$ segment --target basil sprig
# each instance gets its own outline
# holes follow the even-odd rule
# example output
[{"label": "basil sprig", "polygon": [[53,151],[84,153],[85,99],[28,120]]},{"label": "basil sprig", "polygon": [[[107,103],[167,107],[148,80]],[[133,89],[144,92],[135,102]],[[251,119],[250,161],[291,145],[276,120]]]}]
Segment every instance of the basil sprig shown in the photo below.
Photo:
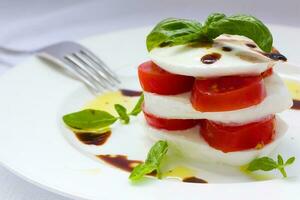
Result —
[{"label": "basil sprig", "polygon": [[176,45],[185,44],[193,41],[197,41],[200,37],[199,34],[201,34],[202,26],[199,22],[193,20],[181,19],[172,18],[168,18],[158,23],[147,37],[147,43],[146,41],[148,51],[152,50],[154,48],[159,46],[172,45]]},{"label": "basil sprig", "polygon": [[129,114],[133,116],[137,116],[142,110],[142,105],[144,101],[144,94],[141,94],[141,95],[138,101],[133,109]]},{"label": "basil sprig", "polygon": [[122,123],[127,124],[129,123],[130,119],[129,115],[127,113],[127,109],[123,106],[119,104],[115,104],[114,107],[117,112]]},{"label": "basil sprig", "polygon": [[63,117],[63,121],[70,127],[75,129],[88,130],[93,130],[103,128],[108,126],[114,123],[114,122],[118,119],[109,113],[104,111],[90,109],[86,109],[78,112],[68,114],[64,116]]},{"label": "basil sprig", "polygon": [[142,93],[139,99],[132,111],[129,113],[127,113],[127,109],[123,106],[119,104],[115,104],[114,106],[119,116],[117,117],[116,117],[109,113],[105,111],[90,109],[86,109],[81,111],[68,114],[63,116],[63,120],[65,124],[74,129],[83,130],[96,130],[105,128],[115,123],[118,119],[124,124],[128,124],[130,121],[130,115],[133,116],[137,116],[142,110],[142,105],[144,97]]},{"label": "basil sprig", "polygon": [[195,42],[210,42],[214,39],[222,34],[226,34],[237,35],[245,36],[253,40],[262,50],[266,52],[270,52],[272,48],[273,39],[270,31],[261,21],[254,17],[249,15],[235,15],[227,17],[227,16],[221,13],[214,13],[209,15],[205,22],[203,26],[199,22],[192,20],[171,18],[163,20],[157,24],[147,37],[146,43],[148,51],[151,51],[153,48],[165,46],[171,46],[185,44]]},{"label": "basil sprig", "polygon": [[283,177],[287,177],[287,174],[285,170],[285,167],[291,165],[295,161],[295,157],[290,157],[285,163],[283,160],[282,156],[279,154],[277,157],[277,161],[269,157],[265,157],[257,158],[250,162],[247,168],[247,170],[252,172],[253,171],[261,170],[266,171],[270,171],[276,169],[280,171]]},{"label": "basil sprig", "polygon": [[142,163],[136,166],[131,173],[129,177],[129,179],[133,181],[137,181],[139,180],[146,175],[152,172],[156,171],[156,174],[158,178],[161,178],[161,173],[160,168],[162,161],[166,155],[166,154],[168,150],[168,143],[165,141],[159,140],[161,141],[156,142],[151,148],[144,163]]}]

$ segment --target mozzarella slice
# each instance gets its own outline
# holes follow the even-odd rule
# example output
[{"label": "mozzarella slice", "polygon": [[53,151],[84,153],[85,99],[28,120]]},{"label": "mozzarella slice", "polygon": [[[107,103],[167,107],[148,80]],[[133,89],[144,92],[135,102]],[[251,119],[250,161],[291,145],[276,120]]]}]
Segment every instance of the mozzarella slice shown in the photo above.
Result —
[{"label": "mozzarella slice", "polygon": [[152,93],[144,92],[144,107],[145,111],[152,114],[162,118],[177,119],[208,119],[225,123],[248,123],[252,121],[256,121],[270,114],[274,114],[285,110],[291,107],[293,103],[290,95],[288,91],[283,82],[277,74],[273,73],[271,76],[264,79],[266,88],[267,96],[260,104],[246,108],[238,110],[229,111],[221,112],[202,112],[195,110],[192,106],[190,102],[190,93],[191,92],[177,95],[170,95],[166,96]]},{"label": "mozzarella slice", "polygon": [[[277,62],[262,54],[260,49],[256,47],[255,48],[247,46],[248,43],[253,44],[252,41],[244,37],[223,35],[214,40],[213,46],[201,45],[180,45],[169,47],[156,48],[149,52],[150,59],[159,66],[167,71],[172,73],[197,77],[211,77],[232,75],[259,74],[271,67]],[[213,52],[221,54],[221,58],[212,64],[204,64],[200,59],[205,55],[213,53]],[[231,51],[225,51],[221,49],[224,47],[232,49]]]},{"label": "mozzarella slice", "polygon": [[162,140],[167,140],[169,144],[174,148],[179,150],[182,154],[185,157],[192,160],[194,162],[200,162],[219,163],[226,164],[234,166],[239,166],[247,164],[255,158],[261,156],[265,156],[271,153],[276,147],[282,139],[284,135],[287,130],[287,126],[283,120],[276,116],[276,135],[273,141],[265,146],[261,149],[255,149],[233,152],[225,153],[219,150],[213,148],[208,145],[199,133],[199,128],[197,127],[183,131],[170,131],[155,129],[147,125],[145,121],[143,125],[148,136],[155,141]]}]

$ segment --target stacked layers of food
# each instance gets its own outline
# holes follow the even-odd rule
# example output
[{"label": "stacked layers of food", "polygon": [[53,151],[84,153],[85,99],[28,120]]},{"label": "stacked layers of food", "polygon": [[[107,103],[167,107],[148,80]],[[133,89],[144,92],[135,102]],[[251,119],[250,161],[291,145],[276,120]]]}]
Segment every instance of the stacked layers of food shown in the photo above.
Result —
[{"label": "stacked layers of food", "polygon": [[143,110],[146,121],[145,125],[150,136],[156,140],[166,140],[175,146],[187,156],[193,159],[198,160],[224,163],[232,165],[241,165],[249,162],[256,157],[269,154],[276,146],[286,131],[286,125],[277,114],[291,107],[292,100],[282,80],[271,68],[276,64],[287,59],[274,49],[269,53],[264,52],[251,40],[245,37],[229,35],[223,35],[211,42],[199,42],[173,46],[161,45],[149,51],[150,61],[141,64],[138,69],[139,80],[144,92],[144,101]]}]

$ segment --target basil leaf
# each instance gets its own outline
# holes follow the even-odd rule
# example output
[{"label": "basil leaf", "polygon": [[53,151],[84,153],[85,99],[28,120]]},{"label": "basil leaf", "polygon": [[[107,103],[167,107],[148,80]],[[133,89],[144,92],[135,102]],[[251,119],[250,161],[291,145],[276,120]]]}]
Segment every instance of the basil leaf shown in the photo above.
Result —
[{"label": "basil leaf", "polygon": [[130,119],[127,113],[127,109],[123,106],[119,104],[115,104],[114,107],[118,114],[122,123],[127,124],[129,123]]},{"label": "basil leaf", "polygon": [[220,35],[223,34],[240,35],[245,36],[253,40],[262,50],[266,52],[270,52],[272,48],[273,39],[271,34],[269,30],[261,21],[256,18],[252,16],[246,15],[235,15],[227,17],[221,13],[214,13],[209,15],[203,26],[198,22],[193,20],[171,18],[164,20],[157,24],[147,37],[147,41],[146,42],[148,51],[151,51],[153,48],[161,46],[169,46],[176,45],[185,44],[198,41],[211,41]]},{"label": "basil leaf", "polygon": [[141,179],[145,175],[150,173],[156,170],[156,166],[143,163],[142,163],[138,165],[134,168],[129,177],[129,179],[133,181],[137,181]]},{"label": "basil leaf", "polygon": [[138,101],[133,109],[130,113],[130,115],[137,116],[142,110],[142,105],[144,101],[144,94],[141,94],[141,95]]},{"label": "basil leaf", "polygon": [[225,14],[219,13],[213,13],[209,15],[206,20],[204,24],[203,28],[207,28],[212,22],[216,22],[220,20],[225,18],[226,16]]},{"label": "basil leaf", "polygon": [[150,150],[147,157],[146,162],[146,163],[150,163],[158,167],[161,163],[162,160],[166,154],[168,150],[168,143],[165,141],[158,141]]},{"label": "basil leaf", "polygon": [[284,162],[282,156],[279,154],[278,153],[277,160],[278,165],[282,165],[280,166],[284,165]]},{"label": "basil leaf", "polygon": [[284,168],[285,167],[278,167],[278,168],[280,172],[283,176],[285,179],[287,176],[287,174]]},{"label": "basil leaf", "polygon": [[276,162],[271,158],[267,157],[260,157],[262,158],[257,158],[250,162],[248,167],[247,170],[252,171],[261,170],[265,171],[269,171],[277,168],[278,166]]},{"label": "basil leaf", "polygon": [[79,129],[83,129],[87,130],[94,129],[98,129],[109,126],[110,125],[114,123],[114,122],[118,119],[107,112],[103,111],[90,109],[86,109],[81,111],[69,114],[63,116],[63,120],[65,124],[72,128]]},{"label": "basil leaf", "polygon": [[245,36],[253,40],[262,50],[266,52],[270,52],[272,48],[273,39],[271,34],[269,30],[261,21],[256,18],[252,16],[246,15],[236,15],[228,17],[223,17],[219,14],[215,14],[217,15],[209,18],[205,24],[204,29],[204,34],[211,40],[217,37],[222,34],[240,35]]},{"label": "basil leaf", "polygon": [[199,22],[193,20],[181,19],[172,18],[168,18],[158,23],[150,33],[147,37],[146,43],[148,51],[151,51],[153,48],[161,46],[170,45],[168,46],[184,44],[194,41],[198,40],[201,34],[201,30],[202,26]]},{"label": "basil leaf", "polygon": [[290,157],[285,163],[285,165],[289,165],[293,164],[294,160],[295,162],[295,157]]},{"label": "basil leaf", "polygon": [[255,159],[249,163],[247,170],[252,171],[261,170],[265,171],[269,171],[275,169],[279,170],[280,172],[283,176],[285,179],[287,176],[287,172],[286,174],[285,168],[286,166],[291,164],[295,161],[295,157],[293,157],[289,158],[284,164],[284,161],[281,155],[279,154],[278,153],[277,160],[277,164],[272,158],[266,157],[264,157]]},{"label": "basil leaf", "polygon": [[165,141],[158,141],[152,146],[147,156],[145,163],[140,164],[134,168],[129,177],[132,181],[136,181],[141,179],[144,175],[148,174],[154,171],[156,171],[159,178],[160,178],[160,166],[164,157],[165,157],[168,150],[168,143]]}]

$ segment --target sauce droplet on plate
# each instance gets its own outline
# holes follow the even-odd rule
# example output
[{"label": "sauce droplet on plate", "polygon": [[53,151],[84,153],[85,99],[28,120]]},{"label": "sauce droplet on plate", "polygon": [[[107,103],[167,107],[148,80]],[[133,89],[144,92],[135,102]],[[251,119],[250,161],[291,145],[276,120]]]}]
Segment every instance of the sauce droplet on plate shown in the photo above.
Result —
[{"label": "sauce droplet on plate", "polygon": [[296,99],[293,99],[293,106],[290,108],[293,109],[300,110],[300,101]]},{"label": "sauce droplet on plate", "polygon": [[77,138],[83,143],[89,145],[95,145],[99,146],[104,144],[110,136],[111,135],[111,131],[108,131],[103,133],[85,132],[74,132]]},{"label": "sauce droplet on plate", "polygon": [[202,63],[207,64],[212,64],[219,60],[221,58],[221,54],[217,53],[212,53],[204,55],[201,59]]},{"label": "sauce droplet on plate", "polygon": [[136,166],[141,163],[142,163],[142,161],[136,160],[129,160],[126,155],[113,155],[107,154],[109,155],[98,155],[96,156],[105,162],[113,166],[128,172],[131,172],[135,166]]},{"label": "sauce droplet on plate", "polygon": [[194,176],[190,177],[187,177],[182,180],[183,182],[196,183],[208,183],[208,182],[204,180]]},{"label": "sauce droplet on plate", "polygon": [[140,91],[126,89],[120,89],[121,94],[124,96],[134,97],[135,96],[139,96],[143,93]]}]

